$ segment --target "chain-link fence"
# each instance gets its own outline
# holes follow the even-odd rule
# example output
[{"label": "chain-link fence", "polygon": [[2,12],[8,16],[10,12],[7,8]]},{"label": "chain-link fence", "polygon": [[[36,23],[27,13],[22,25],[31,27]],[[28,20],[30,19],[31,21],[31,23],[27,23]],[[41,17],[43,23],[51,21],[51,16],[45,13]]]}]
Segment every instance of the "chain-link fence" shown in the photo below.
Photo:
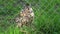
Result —
[{"label": "chain-link fence", "polygon": [[36,30],[34,31],[31,30],[33,29],[25,26],[22,28],[23,29],[27,31],[27,34],[59,34],[60,32],[60,0],[0,0],[0,34],[25,34],[19,31],[22,30],[18,28],[16,28],[16,21],[15,23],[14,19],[19,13],[23,7],[23,4],[24,6],[26,2],[27,3],[31,4],[31,6],[33,9],[35,15],[34,22],[34,23]]}]

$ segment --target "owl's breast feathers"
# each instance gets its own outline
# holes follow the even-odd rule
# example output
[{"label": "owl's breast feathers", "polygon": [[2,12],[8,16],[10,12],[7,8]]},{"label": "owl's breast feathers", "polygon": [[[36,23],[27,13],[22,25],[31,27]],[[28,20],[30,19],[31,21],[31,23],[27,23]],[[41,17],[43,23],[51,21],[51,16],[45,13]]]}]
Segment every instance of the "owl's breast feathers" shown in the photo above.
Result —
[{"label": "owl's breast feathers", "polygon": [[19,15],[21,17],[16,18],[16,22],[18,22],[17,26],[18,25],[19,26],[23,26],[18,24],[21,23],[19,24],[25,24],[26,26],[26,23],[31,23],[33,21],[34,13],[32,8],[28,8],[30,9],[26,8],[22,10]]}]

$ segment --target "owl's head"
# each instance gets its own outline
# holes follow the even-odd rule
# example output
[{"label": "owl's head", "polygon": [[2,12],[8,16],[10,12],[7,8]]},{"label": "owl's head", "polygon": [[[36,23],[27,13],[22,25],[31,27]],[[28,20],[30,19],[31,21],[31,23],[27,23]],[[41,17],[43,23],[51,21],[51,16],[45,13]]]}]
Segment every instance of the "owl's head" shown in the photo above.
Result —
[{"label": "owl's head", "polygon": [[31,4],[26,3],[25,8],[26,9],[28,9],[29,11],[30,5]]},{"label": "owl's head", "polygon": [[32,12],[33,11],[31,7],[31,4],[26,3],[24,9],[24,11],[28,12]]}]

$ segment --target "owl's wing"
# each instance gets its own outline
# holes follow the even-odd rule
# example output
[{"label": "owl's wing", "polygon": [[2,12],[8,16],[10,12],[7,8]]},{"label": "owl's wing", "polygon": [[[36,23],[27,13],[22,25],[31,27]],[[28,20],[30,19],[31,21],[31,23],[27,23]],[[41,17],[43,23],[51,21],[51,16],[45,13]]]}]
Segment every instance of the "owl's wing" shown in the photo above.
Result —
[{"label": "owl's wing", "polygon": [[33,18],[34,17],[34,13],[33,12],[30,14]]},{"label": "owl's wing", "polygon": [[31,17],[34,17],[34,13],[32,8],[30,8],[30,13]]}]

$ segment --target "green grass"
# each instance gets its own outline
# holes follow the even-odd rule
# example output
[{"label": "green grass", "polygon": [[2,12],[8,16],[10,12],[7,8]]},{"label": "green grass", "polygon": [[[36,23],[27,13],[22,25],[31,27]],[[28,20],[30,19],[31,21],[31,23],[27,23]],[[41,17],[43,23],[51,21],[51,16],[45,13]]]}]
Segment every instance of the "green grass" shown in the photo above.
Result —
[{"label": "green grass", "polygon": [[[31,4],[31,5],[35,14],[34,23],[36,27],[36,32],[35,30],[33,33],[32,28],[26,27],[24,25],[23,29],[27,31],[27,33],[34,34],[60,34],[60,0],[24,0],[26,4],[27,3]],[[17,16],[23,7],[22,4],[21,5],[18,1],[20,0],[0,0],[0,34],[25,34],[19,30],[22,30],[18,28],[17,29],[16,24],[13,19]],[[10,21],[10,19],[11,19],[11,20]]]}]

